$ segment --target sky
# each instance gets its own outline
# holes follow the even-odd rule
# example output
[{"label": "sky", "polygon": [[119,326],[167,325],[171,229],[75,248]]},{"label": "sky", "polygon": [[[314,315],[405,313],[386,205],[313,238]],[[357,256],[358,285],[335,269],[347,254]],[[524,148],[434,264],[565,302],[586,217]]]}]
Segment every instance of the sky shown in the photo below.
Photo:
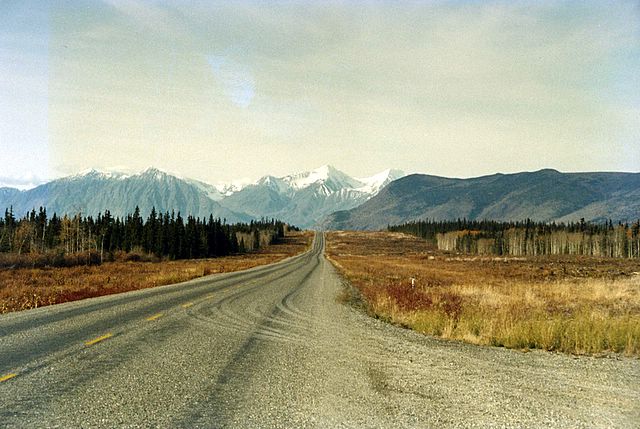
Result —
[{"label": "sky", "polygon": [[562,171],[640,171],[640,1],[250,1],[70,0],[60,1],[0,0],[0,185],[27,188],[41,182],[91,168],[132,172],[154,167],[211,183],[305,171],[328,163],[354,176],[367,176],[388,168],[453,177],[464,177],[552,168]]}]

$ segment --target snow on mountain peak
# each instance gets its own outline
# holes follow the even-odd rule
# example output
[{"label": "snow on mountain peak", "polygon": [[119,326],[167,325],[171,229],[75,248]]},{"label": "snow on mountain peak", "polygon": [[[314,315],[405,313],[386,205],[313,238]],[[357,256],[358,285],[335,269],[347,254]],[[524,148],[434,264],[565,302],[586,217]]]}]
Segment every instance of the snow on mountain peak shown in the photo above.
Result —
[{"label": "snow on mountain peak", "polygon": [[253,185],[269,187],[282,194],[288,194],[308,188],[315,185],[319,193],[326,196],[336,192],[349,191],[355,191],[371,195],[375,195],[380,189],[390,182],[404,176],[403,172],[399,170],[388,169],[367,178],[355,178],[350,176],[330,165],[324,165],[312,170],[301,172],[281,177],[266,175],[256,181],[252,181],[245,179],[226,184],[220,184],[215,187],[224,196],[229,196],[242,190],[248,186]]},{"label": "snow on mountain peak", "polygon": [[142,177],[147,177],[158,180],[163,178],[168,175],[164,172],[156,168],[152,167],[150,167],[138,175]]},{"label": "snow on mountain peak", "polygon": [[158,180],[165,180],[168,178],[176,178],[182,180],[189,180],[184,177],[178,174],[179,173],[168,172],[155,167],[150,167],[139,173],[136,176],[148,178]]},{"label": "snow on mountain peak", "polygon": [[257,182],[251,180],[251,179],[246,178],[235,180],[229,183],[218,183],[215,187],[219,193],[226,197],[240,191],[246,187],[253,184],[257,184]]},{"label": "snow on mountain peak", "polygon": [[329,165],[324,165],[316,169],[283,177],[282,180],[295,190],[303,189],[315,184],[319,184],[324,185],[330,191],[336,191],[343,188],[354,188],[359,186],[360,184],[357,180]]},{"label": "snow on mountain peak", "polygon": [[125,174],[120,172],[112,171],[101,171],[94,168],[90,168],[81,171],[76,174],[61,179],[70,179],[72,180],[86,178],[88,177],[104,179],[123,179],[129,177]]},{"label": "snow on mountain peak", "polygon": [[297,190],[305,188],[317,182],[324,181],[328,179],[333,168],[327,165],[325,165],[310,171],[297,173],[281,178],[292,187]]},{"label": "snow on mountain peak", "polygon": [[[176,204],[177,200],[164,201],[162,195],[188,195],[196,198],[183,203],[191,204],[192,210],[209,210],[217,205],[245,217],[243,219],[266,217],[279,218],[304,227],[314,225],[330,213],[342,210],[348,210],[361,204],[377,194],[388,183],[403,176],[403,173],[397,170],[387,169],[369,177],[355,178],[329,165],[324,165],[315,169],[286,176],[267,175],[258,180],[243,179],[216,185],[212,185],[200,180],[186,178],[152,167],[140,172],[129,171],[104,173],[94,169],[86,170],[78,174],[57,180],[64,181],[60,184],[73,186],[84,181],[82,189],[91,188],[119,189],[119,185],[113,182],[125,180],[126,187],[138,187],[156,198],[156,208],[163,204]],[[120,205],[118,209],[123,213],[134,200],[130,199]],[[0,191],[9,196],[14,190]]]},{"label": "snow on mountain peak", "polygon": [[291,186],[287,182],[281,178],[276,177],[271,175],[267,175],[258,180],[256,184],[270,188],[281,194],[289,194],[291,190]]},{"label": "snow on mountain peak", "polygon": [[99,179],[126,179],[132,177],[137,177],[158,180],[164,180],[170,177],[174,177],[195,184],[211,198],[217,201],[236,193],[251,185],[267,186],[282,194],[287,194],[305,189],[314,185],[321,194],[328,195],[336,192],[351,191],[372,195],[376,194],[390,182],[404,176],[402,170],[388,169],[368,177],[362,178],[355,178],[350,176],[330,165],[324,165],[315,169],[280,177],[268,175],[256,180],[245,178],[226,183],[220,183],[216,185],[210,185],[204,182],[183,178],[176,174],[167,172],[154,167],[150,167],[141,172],[134,174],[128,174],[116,171],[100,171],[94,168],[87,169],[67,178],[72,180],[89,177]]},{"label": "snow on mountain peak", "polygon": [[377,194],[377,192],[389,183],[402,177],[406,174],[400,170],[394,169],[387,169],[372,176],[364,178],[357,178],[358,181],[362,182],[363,186],[357,189],[360,191],[371,194]]},{"label": "snow on mountain peak", "polygon": [[81,171],[73,175],[62,178],[69,180],[74,180],[86,178],[109,179],[117,179],[121,180],[135,177],[148,179],[161,180],[173,177],[182,180],[188,180],[176,173],[168,172],[155,167],[149,167],[146,169],[137,173],[118,171],[117,169],[104,171],[93,168],[89,168]]}]

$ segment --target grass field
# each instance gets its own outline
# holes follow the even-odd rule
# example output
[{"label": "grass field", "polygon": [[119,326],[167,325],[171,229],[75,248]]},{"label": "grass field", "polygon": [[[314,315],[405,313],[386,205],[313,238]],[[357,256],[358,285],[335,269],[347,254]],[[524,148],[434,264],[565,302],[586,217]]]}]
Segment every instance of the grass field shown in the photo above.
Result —
[{"label": "grass field", "polygon": [[[431,335],[478,344],[500,346],[519,349],[544,349],[579,354],[621,353],[632,356],[640,356],[640,262],[636,260],[572,257],[511,258],[474,257],[440,252],[421,239],[397,233],[375,232],[335,232],[327,234],[327,255],[356,289],[372,315]],[[352,296],[345,295],[344,300],[353,300]]]},{"label": "grass field", "polygon": [[0,269],[0,313],[22,310],[64,302],[181,282],[211,274],[237,271],[275,262],[302,252],[311,245],[312,232],[291,232],[281,244],[271,245],[257,252],[234,256],[211,259],[188,260],[153,262],[108,262],[101,265],[81,266],[65,268],[26,268]]}]

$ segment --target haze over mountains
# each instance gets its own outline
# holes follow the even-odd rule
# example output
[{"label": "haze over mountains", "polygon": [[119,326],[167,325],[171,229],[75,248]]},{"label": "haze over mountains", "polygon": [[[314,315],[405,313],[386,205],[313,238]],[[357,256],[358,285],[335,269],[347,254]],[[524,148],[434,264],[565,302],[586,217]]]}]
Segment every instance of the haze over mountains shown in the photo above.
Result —
[{"label": "haze over mountains", "polygon": [[640,173],[563,173],[549,169],[511,174],[499,174],[467,179],[456,179],[418,174],[408,176],[393,182],[374,197],[352,210],[337,212],[325,219],[323,227],[333,229],[383,229],[389,224],[397,224],[418,219],[450,220],[460,218],[475,220],[489,219],[506,221],[530,219],[538,221],[576,221],[582,218],[588,221],[601,222],[610,219],[614,221],[631,222],[640,218]]},{"label": "haze over mountains", "polygon": [[174,211],[205,218],[211,214],[215,217],[225,218],[229,222],[248,221],[255,218],[274,217],[302,227],[310,227],[330,213],[353,208],[370,198],[391,181],[403,176],[399,170],[388,170],[367,178],[354,178],[330,166],[324,166],[315,170],[282,177],[266,176],[253,183],[243,185],[235,184],[224,184],[215,186],[196,180],[179,178],[154,168],[132,175],[92,170],[75,175],[55,180],[26,191],[9,188],[0,188],[0,208],[13,206],[14,212],[18,217],[35,208],[46,207],[48,212],[95,215],[108,209],[115,216],[122,216],[132,212],[137,205],[144,217],[155,207],[158,212]]}]

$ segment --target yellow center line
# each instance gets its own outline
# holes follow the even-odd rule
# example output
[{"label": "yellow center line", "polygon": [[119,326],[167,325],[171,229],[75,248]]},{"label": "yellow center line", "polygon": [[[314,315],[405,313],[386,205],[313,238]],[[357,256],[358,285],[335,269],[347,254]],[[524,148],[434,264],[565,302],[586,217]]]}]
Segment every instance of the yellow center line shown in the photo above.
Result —
[{"label": "yellow center line", "polygon": [[5,375],[1,377],[0,378],[0,382],[3,382],[17,376],[18,375],[14,373],[10,373]]},{"label": "yellow center line", "polygon": [[159,313],[155,314],[146,318],[147,321],[152,321],[157,319],[163,316],[163,313]]},{"label": "yellow center line", "polygon": [[90,346],[107,339],[112,337],[113,335],[112,333],[108,333],[104,335],[96,338],[92,340],[85,342],[86,347],[87,346]]},{"label": "yellow center line", "polygon": [[192,302],[188,302],[190,303],[185,303],[181,305],[183,309],[184,308],[188,308],[194,305],[194,303]]}]

